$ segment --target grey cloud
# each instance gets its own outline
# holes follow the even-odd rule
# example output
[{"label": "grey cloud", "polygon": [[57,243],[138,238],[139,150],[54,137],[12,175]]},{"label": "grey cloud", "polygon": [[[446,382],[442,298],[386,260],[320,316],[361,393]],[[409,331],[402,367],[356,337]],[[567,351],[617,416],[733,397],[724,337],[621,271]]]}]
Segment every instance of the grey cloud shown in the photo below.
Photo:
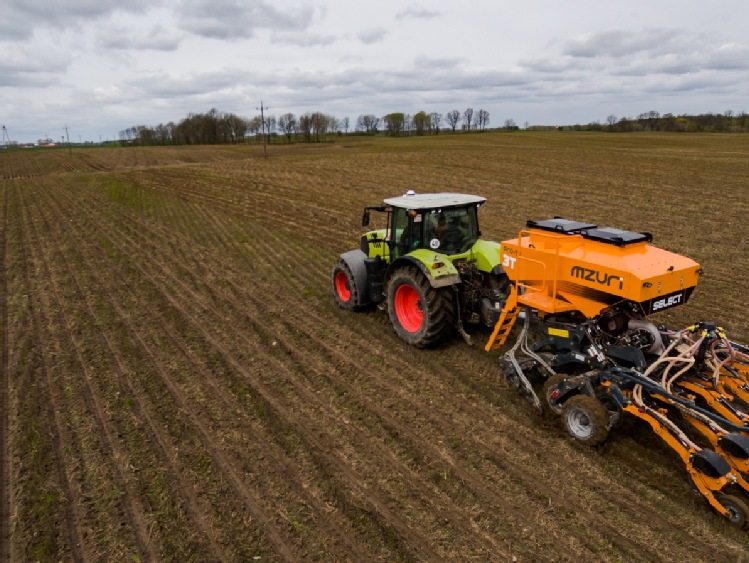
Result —
[{"label": "grey cloud", "polygon": [[694,35],[680,30],[651,28],[636,32],[625,30],[611,30],[588,34],[566,42],[561,54],[582,58],[608,57],[619,58],[629,57],[639,53],[663,54],[665,53],[682,52],[693,48],[695,39]]},{"label": "grey cloud", "polygon": [[382,41],[388,33],[387,29],[381,28],[373,28],[371,29],[365,30],[358,33],[357,36],[362,43],[370,44]]},{"label": "grey cloud", "polygon": [[[539,57],[519,61],[522,69],[545,79],[571,84],[577,82],[590,85],[591,89],[597,90],[610,78],[621,86],[621,80],[646,79],[666,81],[672,88],[671,78],[707,72],[741,72],[749,70],[749,46],[736,43],[721,45],[709,36],[671,29],[648,29],[640,31],[611,30],[587,35],[558,44],[559,52],[552,52]],[[642,83],[630,82],[627,89],[642,87]]]},{"label": "grey cloud", "polygon": [[236,79],[243,74],[235,69],[224,69],[215,71],[190,75],[176,76],[165,73],[154,73],[136,78],[122,85],[121,90],[131,92],[135,99],[152,98],[163,98],[167,99],[208,94],[227,88],[233,88],[242,84]]},{"label": "grey cloud", "polygon": [[166,29],[162,26],[158,25],[146,30],[131,29],[122,27],[110,28],[101,31],[98,35],[96,41],[98,46],[106,49],[125,50],[147,50],[170,51],[176,50],[181,42],[181,38],[172,31]]},{"label": "grey cloud", "polygon": [[78,28],[87,20],[99,19],[110,15],[116,12],[135,13],[140,13],[151,7],[155,3],[144,0],[129,0],[125,2],[118,0],[71,0],[48,2],[39,2],[27,0],[4,0],[0,5],[0,36],[5,39],[22,39],[30,37],[35,29],[50,27],[58,30],[68,28]]},{"label": "grey cloud", "polygon": [[49,86],[58,82],[56,74],[66,69],[70,62],[69,58],[57,52],[46,50],[38,52],[33,52],[17,44],[4,47],[3,55],[0,59],[0,87],[42,87]]},{"label": "grey cloud", "polygon": [[414,65],[418,68],[428,68],[432,69],[436,68],[441,69],[449,69],[457,67],[462,64],[466,64],[468,61],[463,58],[434,58],[423,56],[415,58]]},{"label": "grey cloud", "polygon": [[722,70],[749,70],[749,45],[731,43],[733,44],[722,45],[710,53],[709,57],[705,62],[704,68]]},{"label": "grey cloud", "polygon": [[179,23],[182,28],[194,34],[214,39],[233,39],[252,38],[257,29],[286,30],[304,30],[311,24],[314,11],[311,7],[304,7],[293,10],[280,10],[263,1],[245,2],[234,0],[183,0],[177,10]]},{"label": "grey cloud", "polygon": [[330,45],[336,42],[337,38],[331,35],[322,35],[305,32],[274,31],[271,35],[271,42],[279,44],[287,44],[305,47],[320,46],[325,46]]},{"label": "grey cloud", "polygon": [[405,19],[409,18],[416,19],[431,19],[440,17],[440,12],[423,7],[415,4],[410,4],[407,8],[396,13],[395,17],[398,19]]}]

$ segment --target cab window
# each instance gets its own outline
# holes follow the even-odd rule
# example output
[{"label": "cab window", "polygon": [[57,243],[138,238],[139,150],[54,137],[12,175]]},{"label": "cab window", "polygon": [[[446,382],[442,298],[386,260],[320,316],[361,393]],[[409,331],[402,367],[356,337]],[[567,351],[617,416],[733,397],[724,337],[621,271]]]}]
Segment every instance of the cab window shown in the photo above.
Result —
[{"label": "cab window", "polygon": [[394,252],[396,256],[402,256],[421,246],[423,222],[423,213],[416,211],[411,211],[397,207],[393,212]]}]

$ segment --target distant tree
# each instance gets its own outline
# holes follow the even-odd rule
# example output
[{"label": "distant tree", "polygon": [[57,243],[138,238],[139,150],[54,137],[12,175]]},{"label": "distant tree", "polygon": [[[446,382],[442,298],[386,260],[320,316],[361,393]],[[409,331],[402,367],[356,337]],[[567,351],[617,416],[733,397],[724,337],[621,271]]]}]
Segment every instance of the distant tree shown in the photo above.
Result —
[{"label": "distant tree", "polygon": [[155,144],[155,135],[154,130],[150,128],[142,125],[136,127],[136,133],[135,135],[136,143],[143,146],[149,146]]},{"label": "distant tree", "polygon": [[311,114],[307,113],[299,117],[299,130],[303,141],[307,142],[311,142],[313,133],[312,132],[313,130]]},{"label": "distant tree", "polygon": [[229,141],[233,144],[243,140],[248,128],[248,121],[232,113],[227,113],[222,115],[222,120],[223,130]]},{"label": "distant tree", "polygon": [[400,112],[395,112],[386,115],[382,118],[385,124],[385,131],[387,135],[394,136],[399,136],[403,133],[405,124],[405,115]]},{"label": "distant tree", "polygon": [[448,124],[452,130],[453,133],[455,133],[456,128],[461,119],[461,115],[459,110],[452,110],[445,115]]},{"label": "distant tree", "polygon": [[431,112],[429,116],[431,124],[431,128],[432,134],[439,134],[442,119],[442,115],[436,112]]},{"label": "distant tree", "polygon": [[336,119],[332,116],[319,112],[309,113],[309,112],[299,117],[299,127],[302,137],[305,142],[322,142],[329,131],[335,129]]},{"label": "distant tree", "polygon": [[529,122],[526,120],[524,123],[524,129],[527,130],[529,129]]},{"label": "distant tree", "polygon": [[749,115],[746,111],[741,111],[737,116],[737,124],[739,132],[747,132],[749,129]]},{"label": "distant tree", "polygon": [[342,128],[344,132],[347,133],[350,126],[350,121],[348,116],[346,116],[339,121],[339,126],[341,130]]},{"label": "distant tree", "polygon": [[611,114],[606,118],[606,122],[608,123],[609,127],[609,131],[613,131],[613,126],[615,125],[617,121],[617,117],[615,115]]},{"label": "distant tree", "polygon": [[417,136],[422,136],[431,131],[431,119],[430,115],[423,111],[420,111],[412,117],[413,128]]},{"label": "distant tree", "polygon": [[319,112],[314,112],[312,115],[312,124],[315,137],[315,142],[321,142],[327,134],[335,129],[337,121],[335,117]]},{"label": "distant tree", "polygon": [[476,125],[480,131],[484,131],[488,125],[490,117],[488,111],[481,109],[476,113]]},{"label": "distant tree", "polygon": [[509,130],[514,130],[518,128],[514,119],[510,118],[511,119],[506,119],[504,122],[504,129]]},{"label": "distant tree", "polygon": [[263,127],[263,121],[260,115],[257,115],[248,122],[248,133],[254,136],[261,141],[263,139],[258,137],[262,134]]},{"label": "distant tree", "polygon": [[617,126],[618,130],[624,132],[631,132],[635,130],[638,126],[637,122],[633,119],[629,117],[621,117],[618,121]]},{"label": "distant tree", "polygon": [[474,110],[471,108],[467,108],[464,112],[463,114],[463,118],[466,128],[467,131],[470,131],[471,129],[473,118]]},{"label": "distant tree", "polygon": [[381,119],[372,114],[366,114],[364,115],[360,115],[357,120],[357,129],[365,132],[369,134],[373,133],[377,133],[380,120]]},{"label": "distant tree", "polygon": [[286,136],[288,141],[290,142],[293,136],[297,135],[299,125],[296,116],[292,113],[287,113],[280,116],[278,122],[278,126],[281,132]]},{"label": "distant tree", "polygon": [[170,124],[165,125],[160,123],[155,129],[155,140],[157,144],[161,145],[165,145],[173,143],[171,133]]},{"label": "distant tree", "polygon": [[277,125],[277,121],[275,116],[269,115],[265,115],[265,125],[266,135],[270,135],[276,131]]}]

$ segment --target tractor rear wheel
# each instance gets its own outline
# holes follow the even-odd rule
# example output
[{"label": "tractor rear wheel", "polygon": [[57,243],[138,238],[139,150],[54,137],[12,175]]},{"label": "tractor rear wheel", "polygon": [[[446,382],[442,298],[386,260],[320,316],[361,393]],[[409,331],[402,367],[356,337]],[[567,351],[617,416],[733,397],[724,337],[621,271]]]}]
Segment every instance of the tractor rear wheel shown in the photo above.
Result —
[{"label": "tractor rear wheel", "polygon": [[596,398],[586,395],[575,395],[566,401],[561,411],[561,418],[566,431],[577,440],[589,446],[595,446],[601,444],[608,436],[609,416],[605,406]]},{"label": "tractor rear wheel", "polygon": [[744,501],[732,495],[720,494],[716,496],[716,500],[729,512],[728,519],[730,524],[742,530],[747,530],[749,527],[749,509]]},{"label": "tractor rear wheel", "polygon": [[348,310],[352,310],[356,308],[359,302],[359,290],[356,285],[353,275],[349,267],[343,259],[338,259],[334,264],[332,270],[332,287],[334,296],[337,303],[341,308]]},{"label": "tractor rear wheel", "polygon": [[411,345],[421,348],[433,345],[440,340],[454,323],[454,312],[450,288],[433,288],[427,278],[418,268],[406,266],[396,270],[389,280],[387,290],[388,314],[398,336]]}]

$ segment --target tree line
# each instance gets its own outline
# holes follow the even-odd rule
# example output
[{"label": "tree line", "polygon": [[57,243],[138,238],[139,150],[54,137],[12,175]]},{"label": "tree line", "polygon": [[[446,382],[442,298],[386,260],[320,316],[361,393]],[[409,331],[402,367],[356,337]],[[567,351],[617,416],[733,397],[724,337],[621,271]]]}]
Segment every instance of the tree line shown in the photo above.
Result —
[{"label": "tree line", "polygon": [[[284,113],[278,117],[264,114],[245,119],[233,113],[222,112],[214,108],[203,114],[190,114],[178,122],[161,123],[155,126],[138,125],[119,131],[119,140],[124,144],[155,145],[233,144],[251,141],[260,142],[274,139],[286,142],[323,142],[332,134],[348,134],[351,125],[348,117],[338,119],[322,112],[308,112],[299,116],[292,113]],[[444,115],[435,112],[429,113],[422,111],[412,115],[396,112],[380,117],[370,114],[360,115],[354,124],[353,134],[375,134],[382,133],[389,136],[418,135],[434,135],[443,130],[443,121],[454,134],[460,124],[463,131],[485,131],[490,121],[489,111],[481,109],[475,112],[471,107],[463,111],[453,110]]]},{"label": "tree line", "polygon": [[[490,113],[483,109],[452,110],[444,114],[421,111],[412,115],[401,112],[394,112],[380,117],[373,114],[360,114],[352,127],[348,116],[340,119],[322,112],[309,112],[298,116],[292,113],[284,113],[278,117],[265,114],[246,119],[233,113],[222,112],[214,108],[203,114],[191,114],[176,123],[172,122],[151,127],[143,125],[136,126],[120,131],[119,136],[122,144],[157,145],[229,144],[251,142],[325,142],[333,134],[385,135],[394,137],[413,135],[435,135],[441,132],[486,131],[490,122]],[[523,124],[526,130],[554,129],[584,131],[626,132],[649,131],[684,132],[749,132],[749,113],[728,111],[721,114],[715,113],[688,115],[661,114],[656,111],[645,112],[635,117],[617,117],[611,113],[604,122],[558,126]],[[507,131],[520,130],[513,119],[506,119],[501,129]]]},{"label": "tree line", "polygon": [[679,132],[715,132],[744,133],[749,132],[749,114],[743,111],[735,114],[732,110],[728,110],[723,113],[710,113],[694,115],[685,114],[676,116],[671,113],[661,114],[655,110],[639,114],[637,117],[618,117],[613,114],[608,115],[604,123],[594,122],[584,125],[565,126],[564,129],[587,131],[629,132],[650,131]]}]

